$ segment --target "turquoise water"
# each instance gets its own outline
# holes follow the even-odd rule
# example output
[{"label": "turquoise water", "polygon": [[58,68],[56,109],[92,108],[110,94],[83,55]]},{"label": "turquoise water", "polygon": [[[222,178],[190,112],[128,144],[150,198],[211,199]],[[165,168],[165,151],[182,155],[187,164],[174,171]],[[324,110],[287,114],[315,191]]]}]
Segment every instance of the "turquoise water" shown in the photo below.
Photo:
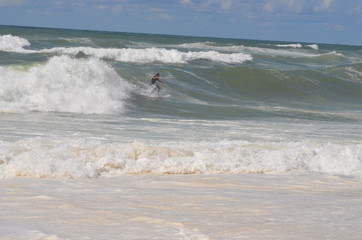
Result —
[{"label": "turquoise water", "polygon": [[[0,26],[0,135],[2,148],[0,152],[0,177],[6,178],[18,176],[48,176],[97,177],[108,174],[149,173],[221,173],[226,174],[249,173],[313,173],[361,176],[362,162],[362,107],[362,47],[339,45],[211,38],[108,32]],[[157,72],[161,73],[162,89],[159,94],[152,92],[149,79]]]}]

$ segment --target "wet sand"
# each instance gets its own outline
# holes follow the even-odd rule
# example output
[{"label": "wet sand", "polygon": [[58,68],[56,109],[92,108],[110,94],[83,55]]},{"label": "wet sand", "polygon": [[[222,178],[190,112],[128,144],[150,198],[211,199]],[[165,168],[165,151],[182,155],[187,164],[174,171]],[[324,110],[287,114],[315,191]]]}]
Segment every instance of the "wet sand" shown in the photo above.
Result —
[{"label": "wet sand", "polygon": [[18,178],[2,181],[0,193],[0,239],[221,239],[359,239],[362,234],[362,185],[360,179],[334,176],[307,175],[275,175],[241,174],[237,175],[126,175],[113,178],[85,179],[46,179]]}]

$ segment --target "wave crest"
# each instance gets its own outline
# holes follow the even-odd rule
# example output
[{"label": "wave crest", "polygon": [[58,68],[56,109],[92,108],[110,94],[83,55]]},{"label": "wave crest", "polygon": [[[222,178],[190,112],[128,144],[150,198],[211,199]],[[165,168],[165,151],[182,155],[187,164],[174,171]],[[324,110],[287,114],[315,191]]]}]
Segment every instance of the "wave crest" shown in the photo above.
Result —
[{"label": "wave crest", "polygon": [[203,59],[217,62],[230,63],[241,63],[252,60],[251,54],[237,53],[228,54],[215,51],[205,51],[195,52],[197,51],[182,52],[174,49],[156,48],[135,49],[131,48],[117,49],[112,49],[96,48],[86,47],[66,48],[62,47],[60,48],[55,48],[46,50],[42,50],[42,52],[54,52],[64,54],[70,54],[75,55],[81,52],[87,55],[94,56],[100,58],[112,59],[120,62],[143,63],[161,62],[164,63],[178,63],[182,64],[194,60]]},{"label": "wave crest", "polygon": [[7,112],[36,111],[45,111],[85,113],[95,113],[99,114],[106,113],[118,113],[124,111],[123,102],[132,86],[121,78],[114,69],[102,61],[96,58],[82,59],[77,59],[66,56],[57,56],[52,58],[44,65],[40,65],[32,66],[27,69],[20,69],[9,67],[0,67],[0,83],[2,87],[0,90],[0,112]]},{"label": "wave crest", "polygon": [[142,174],[146,173],[159,174],[228,174],[251,173],[271,173],[304,172],[335,174],[350,176],[362,176],[361,162],[362,156],[362,145],[356,144],[318,143],[309,141],[293,142],[266,142],[232,141],[226,140],[218,142],[182,142],[171,144],[150,145],[142,142],[124,143],[110,143],[88,142],[84,140],[54,140],[37,138],[18,141],[14,143],[6,142],[0,142],[2,146],[0,150],[0,178],[10,178],[18,176],[44,177],[51,178],[69,178],[86,177],[95,178],[101,176],[116,176],[122,174]]},{"label": "wave crest", "polygon": [[19,51],[23,51],[25,46],[30,46],[30,42],[26,39],[8,34],[9,35],[4,35],[0,36],[0,51],[15,51],[15,52]]},{"label": "wave crest", "polygon": [[190,62],[190,61],[202,59],[216,62],[227,63],[243,63],[247,61],[252,61],[252,55],[241,53],[222,53],[214,50],[206,51],[193,51],[183,52],[175,49],[157,48],[153,47],[147,48],[104,48],[82,47],[58,47],[40,50],[34,50],[24,49],[25,46],[29,46],[30,44],[28,40],[18,37],[9,35],[5,35],[0,37],[0,50],[18,52],[26,54],[37,53],[54,53],[76,55],[80,53],[100,58],[111,59],[122,62],[139,63],[149,63],[156,62],[176,64],[182,64]]}]

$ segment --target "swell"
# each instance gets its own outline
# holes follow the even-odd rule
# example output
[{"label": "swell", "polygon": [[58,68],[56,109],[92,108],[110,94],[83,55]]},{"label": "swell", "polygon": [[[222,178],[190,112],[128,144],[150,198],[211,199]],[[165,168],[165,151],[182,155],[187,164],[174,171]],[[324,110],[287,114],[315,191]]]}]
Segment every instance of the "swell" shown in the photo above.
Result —
[{"label": "swell", "polygon": [[220,84],[223,88],[227,88],[236,95],[266,102],[266,101],[278,103],[291,101],[309,104],[323,105],[348,104],[354,104],[362,99],[361,93],[362,89],[362,80],[360,80],[362,64],[353,64],[348,66],[327,68],[314,70],[282,70],[274,69],[268,70],[244,67],[229,68],[225,71],[221,70],[211,70],[210,75],[214,76],[215,80],[221,79]]},{"label": "swell", "polygon": [[209,118],[235,119],[249,117],[263,117],[278,116],[321,119],[338,119],[361,120],[360,104],[362,100],[361,64],[352,64],[352,65],[313,70],[294,70],[262,69],[244,66],[224,67],[218,67],[202,69],[195,68],[189,69],[181,68],[170,70],[169,75],[165,77],[167,83],[163,87],[163,94],[171,96],[162,100],[148,94],[145,98],[137,94],[132,100],[132,103],[143,111],[174,116],[183,116]]},{"label": "swell", "polygon": [[164,84],[160,94],[152,93],[149,84],[149,79],[152,75],[146,73],[154,67],[133,66],[133,69],[124,65],[113,65],[97,58],[76,58],[63,55],[51,57],[46,63],[20,65],[12,65],[0,67],[1,76],[0,107],[0,112],[20,112],[25,111],[89,113],[108,114],[137,113],[141,114],[145,113],[175,117],[214,119],[238,119],[248,117],[261,117],[276,116],[318,118],[326,119],[333,118],[344,119],[349,110],[348,118],[356,120],[361,119],[360,108],[362,85],[361,79],[362,73],[362,67],[360,63],[320,69],[294,70],[262,69],[249,64],[249,66],[224,66],[202,67],[190,65],[178,66],[168,66],[163,75]]},{"label": "swell", "polygon": [[[320,118],[320,112],[333,117],[337,114],[341,118],[349,111],[356,113],[355,119],[360,119],[361,86],[362,69],[357,47],[336,47],[337,51],[328,45],[298,44],[225,40],[186,42],[177,38],[165,38],[157,42],[154,36],[140,35],[138,41],[131,41],[134,36],[112,34],[108,33],[107,39],[95,32],[72,32],[71,36],[63,36],[60,40],[49,35],[33,36],[31,41],[14,35],[2,35],[0,52],[1,60],[1,72],[0,111],[46,111],[107,114],[121,114],[125,112],[144,113],[181,117],[236,119],[243,117],[255,117],[276,116]],[[165,82],[160,96],[151,93],[149,86],[149,79],[155,71],[160,72]],[[67,42],[59,46],[57,41]]]},{"label": "swell", "polygon": [[[231,116],[242,118],[248,116],[258,117],[277,116],[315,119],[326,120],[361,121],[361,116],[360,105],[362,98],[361,63],[343,66],[331,67],[319,69],[291,70],[265,69],[260,69],[253,67],[237,67],[226,69],[214,69],[208,70],[208,75],[213,77],[210,80],[218,85],[212,88],[218,93],[222,93],[228,101],[224,101],[224,106],[220,105],[215,107],[214,112],[220,111],[225,116],[225,112],[218,109],[232,109],[233,112]],[[202,99],[206,102],[213,102],[206,99]]]}]

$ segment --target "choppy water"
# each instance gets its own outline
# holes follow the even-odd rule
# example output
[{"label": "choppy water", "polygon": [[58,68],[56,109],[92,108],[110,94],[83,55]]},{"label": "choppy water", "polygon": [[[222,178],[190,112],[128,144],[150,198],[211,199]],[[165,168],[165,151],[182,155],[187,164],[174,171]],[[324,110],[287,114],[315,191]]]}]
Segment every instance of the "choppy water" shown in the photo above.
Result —
[{"label": "choppy water", "polygon": [[[18,176],[45,177],[84,177],[115,176],[131,173],[165,173],[178,174],[221,173],[225,174],[248,173],[317,173],[360,177],[362,172],[362,47],[308,43],[296,43],[158,35],[13,27],[0,26],[0,178],[12,178]],[[150,78],[157,72],[161,73],[162,89],[159,94],[153,93],[150,87]]]},{"label": "choppy water", "polygon": [[[362,218],[361,206],[362,146],[362,47],[308,43],[296,43],[86,31],[12,27],[0,25],[0,239],[10,240],[78,239],[82,240],[137,239],[186,239],[190,240],[263,239],[360,239]],[[157,72],[161,73],[161,93],[152,93],[149,80]]]}]

